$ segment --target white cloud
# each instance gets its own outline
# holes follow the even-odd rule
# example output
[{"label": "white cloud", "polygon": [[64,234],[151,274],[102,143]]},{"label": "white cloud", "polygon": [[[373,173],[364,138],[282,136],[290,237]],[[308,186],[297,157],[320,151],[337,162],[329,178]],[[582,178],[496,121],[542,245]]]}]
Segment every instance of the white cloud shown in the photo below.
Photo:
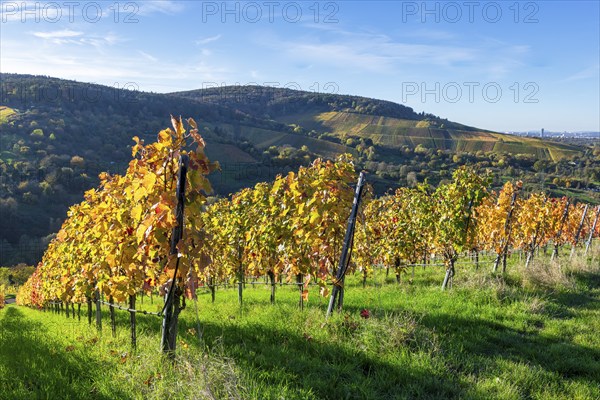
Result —
[{"label": "white cloud", "polygon": [[48,32],[31,32],[35,36],[44,39],[51,39],[70,38],[77,37],[83,35],[83,32],[75,31],[68,29],[64,29],[56,31]]},{"label": "white cloud", "polygon": [[182,1],[160,0],[152,0],[148,1],[142,1],[134,3],[136,7],[139,7],[139,15],[148,15],[154,13],[160,13],[169,15],[173,15],[178,13],[184,10],[184,5]]},{"label": "white cloud", "polygon": [[600,76],[600,64],[594,65],[579,71],[565,78],[566,82],[582,80],[593,78],[598,79]]},{"label": "white cloud", "polygon": [[396,71],[399,65],[416,65],[421,64],[447,66],[457,63],[472,62],[477,58],[477,50],[466,47],[408,43],[394,41],[386,35],[378,34],[353,34],[347,33],[345,37],[325,41],[321,39],[310,38],[294,41],[272,39],[268,45],[296,60],[302,60],[310,64],[332,65],[346,68],[351,67],[373,72],[390,73]]},{"label": "white cloud", "polygon": [[37,38],[43,39],[44,43],[48,43],[56,45],[68,45],[89,46],[101,51],[107,47],[112,46],[124,40],[117,35],[111,32],[105,33],[97,32],[99,33],[88,34],[78,31],[67,29],[62,30],[44,32],[40,31],[36,32],[31,32],[29,33]]},{"label": "white cloud", "polygon": [[195,43],[197,45],[205,45],[212,42],[219,40],[222,36],[223,35],[219,34],[217,35],[200,39],[196,40]]},{"label": "white cloud", "polygon": [[[23,22],[39,20],[41,19],[40,1],[0,1],[0,23],[17,22]],[[46,17],[51,19],[55,18],[57,14],[56,10],[48,10]]]},{"label": "white cloud", "polygon": [[209,63],[200,60],[200,55],[178,59],[159,59],[155,56],[139,50],[124,49],[117,46],[109,48],[98,48],[94,46],[81,46],[75,51],[67,51],[57,50],[56,46],[49,46],[36,39],[25,42],[21,39],[3,39],[0,43],[0,71],[7,72],[40,75],[47,75],[65,79],[73,79],[83,82],[92,82],[117,87],[131,86],[146,91],[166,92],[189,89],[193,87],[201,87],[203,82],[221,82],[232,81],[232,70],[224,63]]},{"label": "white cloud", "polygon": [[157,58],[143,51],[139,50],[138,53],[147,60],[153,62],[157,62],[158,60]]},{"label": "white cloud", "polygon": [[57,23],[74,22],[97,23],[95,13],[99,13],[99,19],[112,20],[116,18],[132,22],[138,20],[140,16],[145,16],[156,14],[176,15],[185,9],[185,2],[181,1],[161,0],[110,2],[78,2],[42,1],[22,0],[18,1],[0,1],[0,23],[20,22],[25,23],[46,23],[53,24]]},{"label": "white cloud", "polygon": [[444,31],[434,31],[429,34],[423,31],[416,31],[394,37],[375,31],[364,31],[351,32],[340,28],[319,31],[323,34],[306,34],[301,37],[290,39],[267,33],[263,33],[254,40],[258,46],[265,46],[296,62],[302,62],[320,68],[337,68],[341,71],[378,73],[383,74],[405,74],[412,70],[414,74],[420,75],[435,68],[444,70],[446,75],[451,71],[456,75],[475,80],[480,79],[502,79],[519,69],[527,66],[527,60],[531,53],[530,45],[508,43],[485,37],[474,37],[467,41],[456,41],[454,35]]},{"label": "white cloud", "polygon": [[439,41],[442,40],[451,40],[456,38],[457,36],[456,34],[446,31],[430,29],[420,29],[416,30],[412,30],[403,35],[403,36],[422,39],[433,40]]}]

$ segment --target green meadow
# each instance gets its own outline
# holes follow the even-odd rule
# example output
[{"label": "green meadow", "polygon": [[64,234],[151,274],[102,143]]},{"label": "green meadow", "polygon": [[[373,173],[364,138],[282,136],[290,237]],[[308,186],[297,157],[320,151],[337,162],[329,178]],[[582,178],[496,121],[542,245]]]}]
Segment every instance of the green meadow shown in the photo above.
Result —
[{"label": "green meadow", "polygon": [[[452,290],[440,291],[444,267],[432,266],[409,268],[397,284],[393,273],[377,269],[363,287],[361,275],[351,276],[347,280],[344,310],[325,320],[326,298],[320,297],[315,286],[303,310],[298,307],[299,293],[293,286],[278,286],[275,305],[269,303],[269,289],[261,280],[247,282],[241,307],[234,284],[217,290],[214,304],[209,291],[200,288],[197,301],[188,301],[180,321],[176,362],[167,361],[159,352],[161,320],[155,316],[138,314],[138,346],[135,350],[130,347],[129,313],[117,310],[116,336],[112,336],[108,311],[104,310],[102,332],[87,323],[86,305],[81,306],[81,318],[9,305],[0,311],[0,399],[218,399],[225,398],[254,399],[600,399],[600,269],[598,249],[592,257],[569,260],[567,254],[552,264],[541,255],[537,264],[526,270],[518,255],[512,255],[506,275],[493,275],[490,262],[482,262],[478,269],[468,260],[459,265]],[[162,301],[156,296],[138,301],[139,309],[159,311]]]}]

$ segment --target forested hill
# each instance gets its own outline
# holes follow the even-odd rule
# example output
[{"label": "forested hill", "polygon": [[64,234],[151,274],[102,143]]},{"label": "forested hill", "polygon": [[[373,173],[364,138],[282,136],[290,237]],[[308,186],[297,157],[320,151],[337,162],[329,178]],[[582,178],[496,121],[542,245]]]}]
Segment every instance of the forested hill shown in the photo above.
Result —
[{"label": "forested hill", "polygon": [[188,91],[172,93],[173,95],[192,99],[206,103],[223,105],[233,109],[237,109],[253,115],[259,115],[265,118],[271,118],[275,116],[292,114],[300,112],[308,112],[317,110],[322,112],[333,111],[349,111],[369,115],[373,115],[414,120],[420,120],[424,118],[424,113],[418,114],[411,108],[392,102],[355,96],[302,91],[279,87],[251,86],[231,86],[213,87]]},{"label": "forested hill", "polygon": [[206,151],[210,159],[221,161],[224,170],[209,177],[218,195],[225,195],[260,181],[272,180],[276,174],[296,169],[317,157],[333,158],[342,153],[353,153],[357,167],[371,172],[369,180],[380,194],[392,187],[426,181],[434,185],[448,177],[457,165],[468,163],[496,169],[499,183],[504,179],[529,176],[547,189],[588,197],[600,178],[600,168],[593,148],[510,136],[465,126],[394,103],[354,96],[306,92],[255,86],[233,86],[166,94],[149,93],[40,76],[0,73],[0,265],[36,261],[48,239],[42,239],[58,230],[69,206],[81,200],[84,191],[97,185],[100,171],[123,172],[131,156],[132,136],[138,136],[148,141],[155,139],[158,131],[170,125],[170,114],[196,118],[207,144]]},{"label": "forested hill", "polygon": [[221,105],[244,112],[251,115],[268,119],[276,119],[289,115],[306,114],[316,114],[330,112],[341,112],[413,121],[430,121],[437,125],[443,124],[467,131],[478,131],[478,129],[449,121],[425,112],[418,113],[409,107],[388,101],[350,95],[342,95],[334,93],[311,92],[282,88],[249,85],[245,86],[231,86],[213,87],[172,93],[172,95],[193,99],[204,103]]},{"label": "forested hill", "polygon": [[[226,123],[232,126],[249,126],[262,130],[274,129],[281,132],[293,130],[284,124],[255,118],[222,106],[205,104],[170,95],[138,92],[97,85],[44,77],[0,73],[0,220],[0,266],[22,261],[32,263],[37,259],[47,240],[40,239],[58,230],[69,206],[81,200],[84,191],[97,185],[99,172],[123,172],[131,156],[132,136],[138,136],[152,142],[160,130],[170,126],[170,114],[195,117],[204,124],[203,135],[209,144],[207,152],[211,158],[224,160],[227,166],[227,156],[231,155],[235,163],[259,163],[262,154],[249,143],[214,133],[215,128]],[[213,178],[218,192],[225,195],[260,177],[230,179],[219,175]],[[231,168],[241,169],[232,163]]]}]

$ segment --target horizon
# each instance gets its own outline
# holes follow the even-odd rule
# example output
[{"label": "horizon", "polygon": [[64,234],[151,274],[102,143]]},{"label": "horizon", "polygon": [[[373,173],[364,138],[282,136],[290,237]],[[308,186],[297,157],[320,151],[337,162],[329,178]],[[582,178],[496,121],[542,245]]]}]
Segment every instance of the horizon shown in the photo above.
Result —
[{"label": "horizon", "polygon": [[598,2],[516,2],[512,3],[480,2],[205,2],[197,3],[161,0],[145,2],[64,2],[2,1],[0,12],[3,33],[0,39],[0,72],[40,75],[147,92],[164,93],[213,87],[256,84],[269,87],[284,87],[312,92],[352,95],[394,102],[459,123],[497,132],[531,132],[545,128],[547,132],[600,132],[600,8]]}]

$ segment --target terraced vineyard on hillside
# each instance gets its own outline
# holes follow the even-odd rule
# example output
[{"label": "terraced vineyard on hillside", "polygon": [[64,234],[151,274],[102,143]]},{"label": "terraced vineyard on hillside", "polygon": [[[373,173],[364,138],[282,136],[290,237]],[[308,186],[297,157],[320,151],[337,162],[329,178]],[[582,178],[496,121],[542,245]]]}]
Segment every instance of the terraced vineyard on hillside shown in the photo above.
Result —
[{"label": "terraced vineyard on hillside", "polygon": [[288,115],[277,119],[282,122],[293,123],[322,132],[331,132],[340,137],[353,137],[370,138],[376,145],[392,148],[407,146],[414,148],[420,145],[426,148],[466,152],[475,152],[479,151],[499,153],[528,154],[540,159],[550,159],[555,161],[577,155],[582,151],[579,147],[560,143],[544,141],[540,139],[514,136],[471,128],[450,122],[447,128],[442,124],[433,124],[428,121],[407,120],[390,117],[376,116],[343,111],[332,111],[316,114],[309,113]]}]

